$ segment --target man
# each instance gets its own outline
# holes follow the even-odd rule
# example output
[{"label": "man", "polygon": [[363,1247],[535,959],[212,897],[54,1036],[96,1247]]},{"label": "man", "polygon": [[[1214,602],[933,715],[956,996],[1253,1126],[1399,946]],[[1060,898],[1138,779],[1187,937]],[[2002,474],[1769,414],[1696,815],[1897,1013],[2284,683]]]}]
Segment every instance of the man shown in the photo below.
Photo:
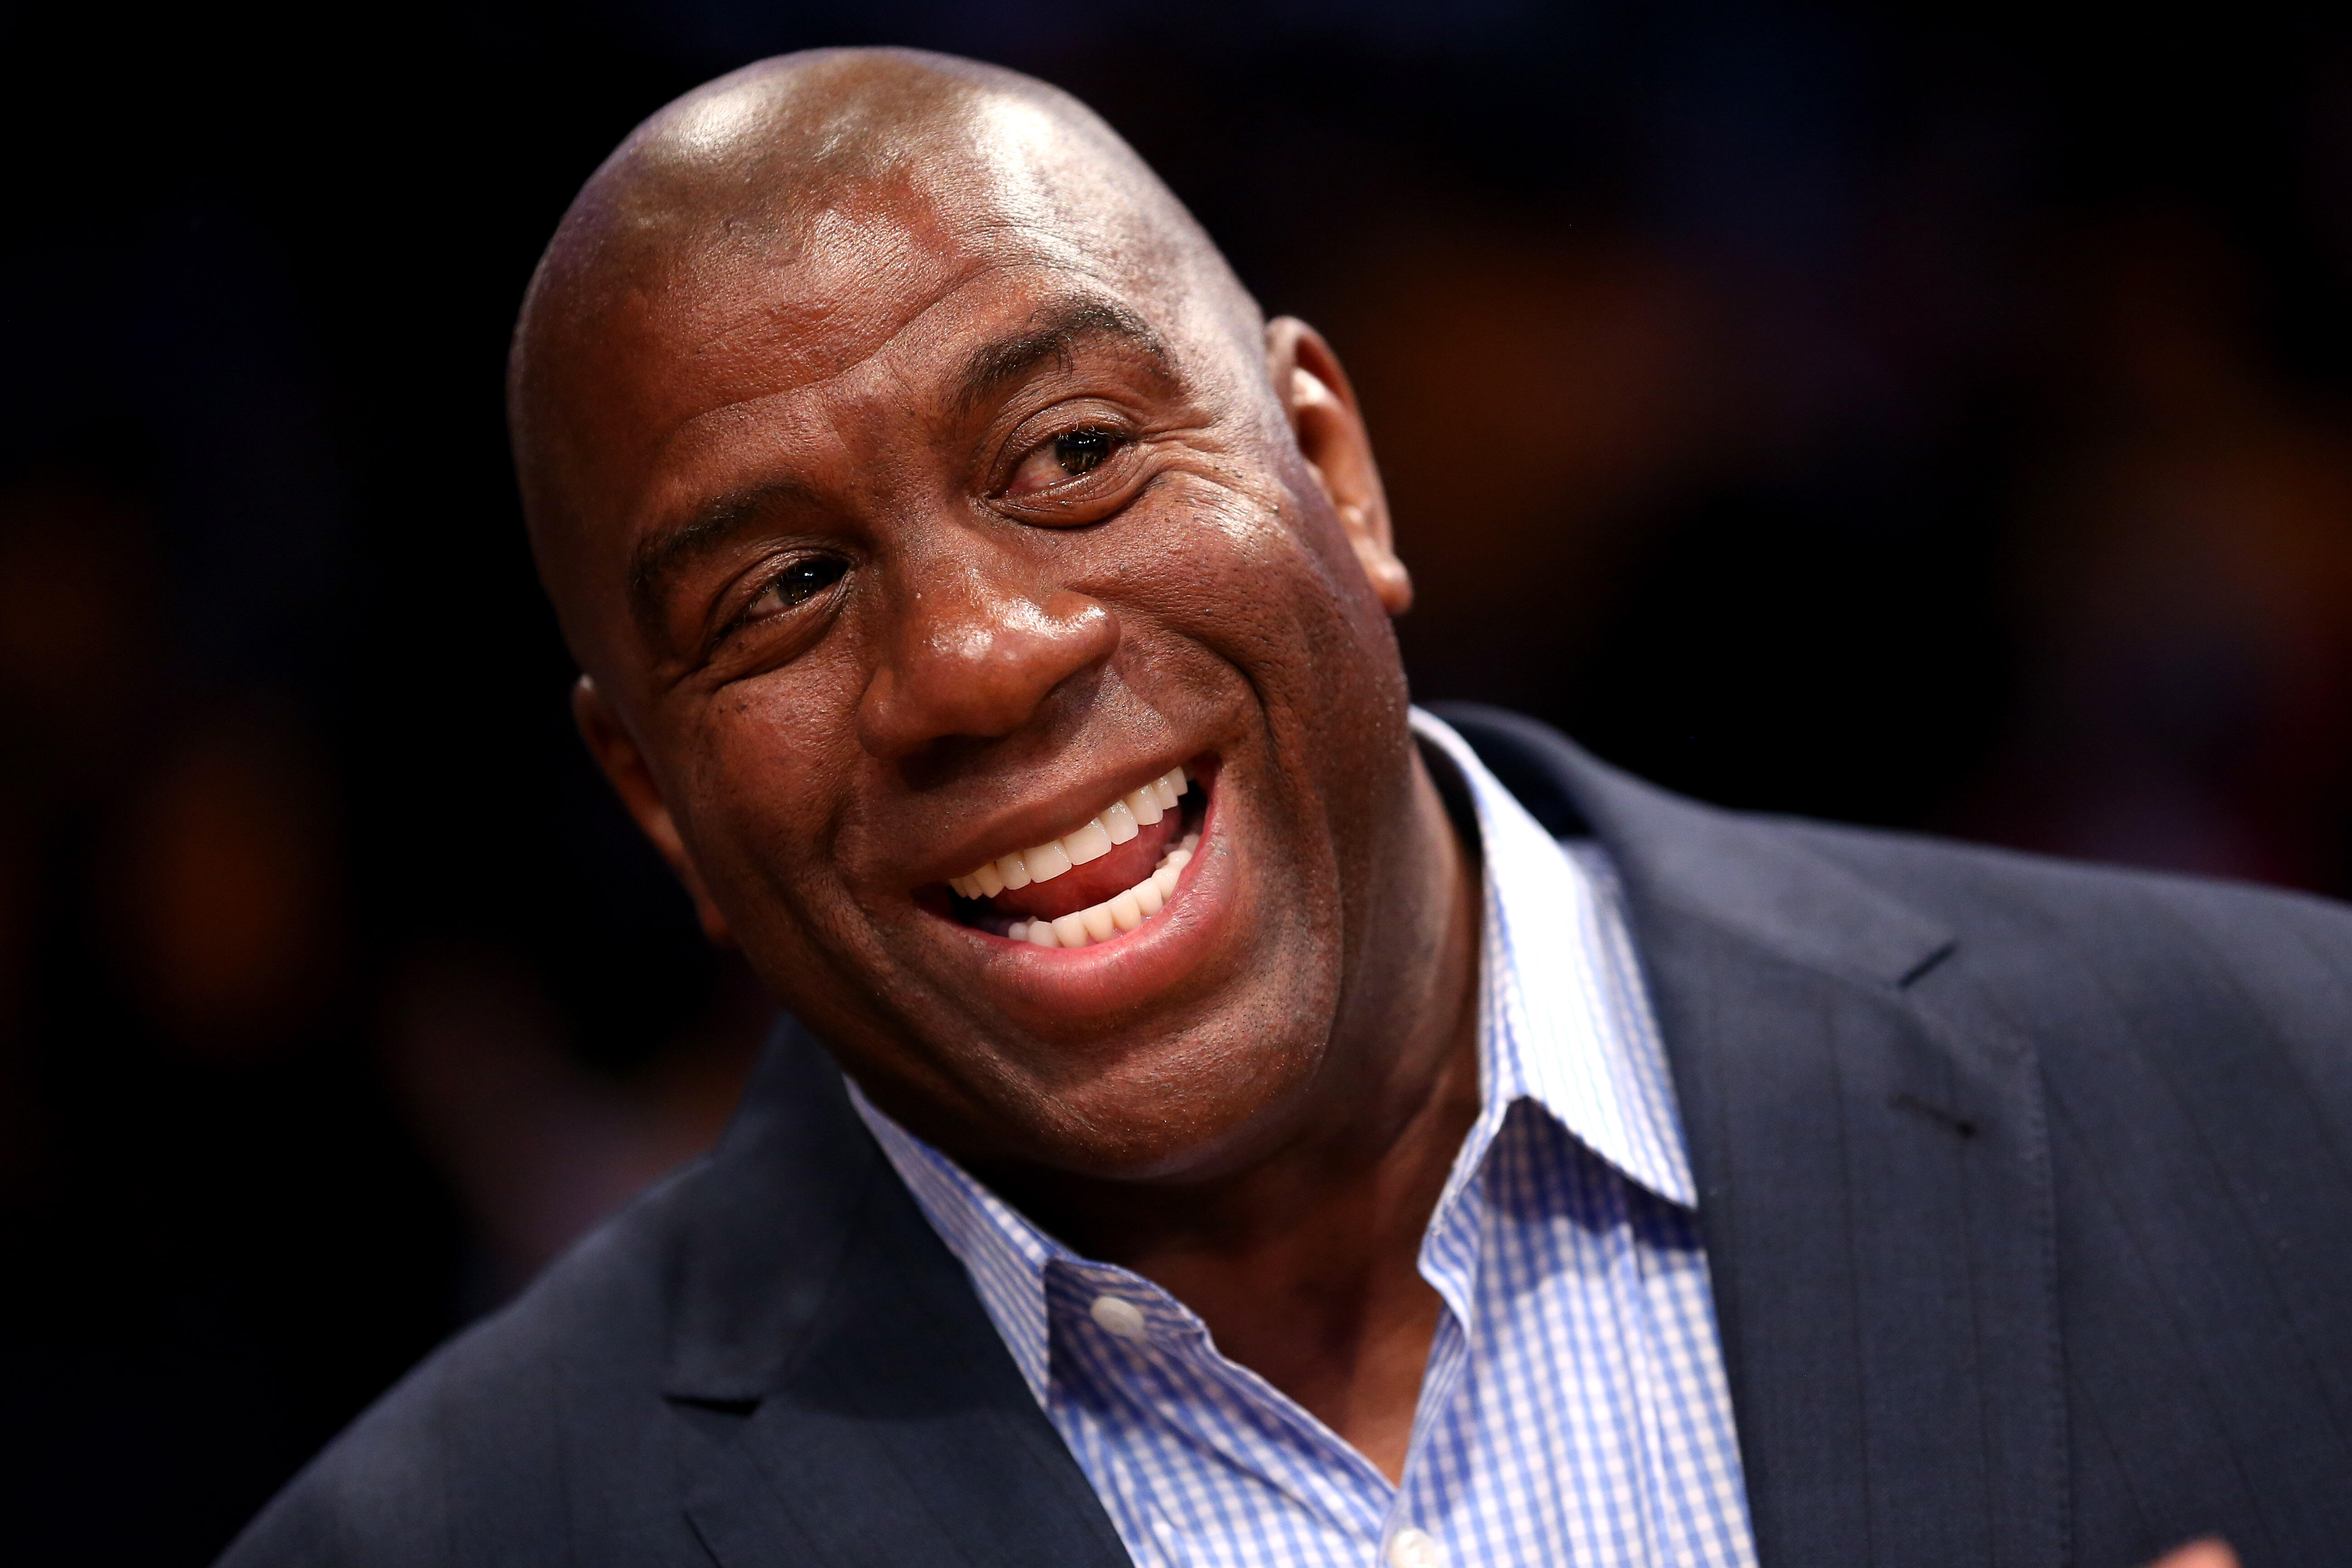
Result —
[{"label": "man", "polygon": [[535,277],[515,339],[513,428],[538,561],[581,665],[580,727],[717,940],[738,943],[791,1010],[721,1150],[643,1201],[366,1415],[248,1531],[230,1563],[2135,1563],[2212,1534],[2260,1564],[2352,1560],[2352,917],[2322,902],[1720,813],[1657,793],[1507,714],[1412,712],[1388,621],[1409,602],[1363,426],[1331,350],[1297,321],[1265,322],[1204,236],[1116,136],[1064,95],[1006,73],[929,56],[845,51],[769,61],[690,94],[638,130],[583,190]]}]

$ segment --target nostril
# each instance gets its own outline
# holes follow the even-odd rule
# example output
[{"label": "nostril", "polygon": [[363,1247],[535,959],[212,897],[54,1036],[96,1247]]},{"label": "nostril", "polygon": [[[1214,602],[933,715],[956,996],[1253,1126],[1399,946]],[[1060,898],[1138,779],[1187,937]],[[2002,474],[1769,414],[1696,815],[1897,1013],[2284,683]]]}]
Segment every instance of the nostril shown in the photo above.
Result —
[{"label": "nostril", "polygon": [[1043,599],[976,591],[968,580],[962,591],[932,589],[908,598],[886,660],[876,668],[858,704],[856,727],[862,747],[879,759],[903,763],[942,742],[996,740],[1022,729],[1054,693],[1103,668],[1118,642],[1118,622],[1100,603],[1062,589]]},{"label": "nostril", "polygon": [[921,743],[891,760],[907,788],[917,793],[931,790],[971,773],[1002,742],[1002,738],[965,735],[943,735]]}]

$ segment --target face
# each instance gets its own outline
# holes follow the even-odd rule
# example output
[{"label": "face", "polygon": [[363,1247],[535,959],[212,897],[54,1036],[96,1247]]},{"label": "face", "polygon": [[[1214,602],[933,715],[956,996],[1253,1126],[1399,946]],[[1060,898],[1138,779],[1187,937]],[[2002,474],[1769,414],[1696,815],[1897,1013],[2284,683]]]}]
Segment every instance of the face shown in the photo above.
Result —
[{"label": "face", "polygon": [[692,265],[594,326],[585,398],[568,416],[581,531],[552,577],[595,676],[579,697],[583,728],[642,824],[678,868],[713,933],[731,942],[886,1110],[962,1157],[1126,1179],[1200,1178],[1265,1154],[1377,1064],[1350,1054],[1343,1024],[1417,933],[1404,831],[1412,792],[1403,683],[1386,616],[1403,602],[1361,428],[1328,352],[1293,322],[1252,343],[1195,305],[1084,259],[1085,241],[942,217],[936,204],[900,194],[832,209],[802,244]]}]

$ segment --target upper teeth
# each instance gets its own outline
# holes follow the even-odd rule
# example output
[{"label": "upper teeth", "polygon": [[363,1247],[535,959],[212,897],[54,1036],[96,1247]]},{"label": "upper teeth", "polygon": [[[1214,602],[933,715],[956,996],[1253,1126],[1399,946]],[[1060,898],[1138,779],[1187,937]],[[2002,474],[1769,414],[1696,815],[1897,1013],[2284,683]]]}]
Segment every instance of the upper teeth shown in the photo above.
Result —
[{"label": "upper teeth", "polygon": [[1050,880],[1076,865],[1084,864],[1107,854],[1113,846],[1133,840],[1141,826],[1157,824],[1167,812],[1174,809],[1188,783],[1181,765],[1116,801],[1075,831],[1038,846],[982,865],[975,871],[948,879],[951,889],[966,899],[992,898],[1003,890]]},{"label": "upper teeth", "polygon": [[1092,907],[1051,920],[1042,918],[1013,922],[1006,933],[1012,940],[1045,947],[1083,947],[1133,930],[1160,910],[1173,895],[1183,870],[1197,850],[1200,835],[1189,834],[1162,858],[1150,877]]}]

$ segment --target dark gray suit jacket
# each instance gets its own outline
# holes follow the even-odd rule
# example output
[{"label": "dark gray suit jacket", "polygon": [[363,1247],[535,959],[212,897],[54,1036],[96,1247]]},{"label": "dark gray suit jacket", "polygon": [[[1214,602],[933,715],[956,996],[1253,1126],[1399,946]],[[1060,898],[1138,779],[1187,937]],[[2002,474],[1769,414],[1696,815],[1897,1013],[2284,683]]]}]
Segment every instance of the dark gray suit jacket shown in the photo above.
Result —
[{"label": "dark gray suit jacket", "polygon": [[[1597,834],[1620,866],[1688,1131],[1759,1554],[1766,1568],[1901,1564],[2127,1567],[2198,1533],[2224,1533],[2253,1568],[2352,1563],[2352,910],[2305,897],[2108,871],[1872,832],[1724,813],[1664,794],[1595,762],[1545,728],[1490,710],[1448,713],[1506,784],[1557,834]],[[514,1304],[437,1352],[330,1447],[247,1531],[226,1563],[690,1565],[1118,1564],[1127,1558],[1083,1475],[1028,1393],[964,1278],[856,1119],[823,1053],[789,1025],[771,1048],[722,1146],[590,1237]]]}]

